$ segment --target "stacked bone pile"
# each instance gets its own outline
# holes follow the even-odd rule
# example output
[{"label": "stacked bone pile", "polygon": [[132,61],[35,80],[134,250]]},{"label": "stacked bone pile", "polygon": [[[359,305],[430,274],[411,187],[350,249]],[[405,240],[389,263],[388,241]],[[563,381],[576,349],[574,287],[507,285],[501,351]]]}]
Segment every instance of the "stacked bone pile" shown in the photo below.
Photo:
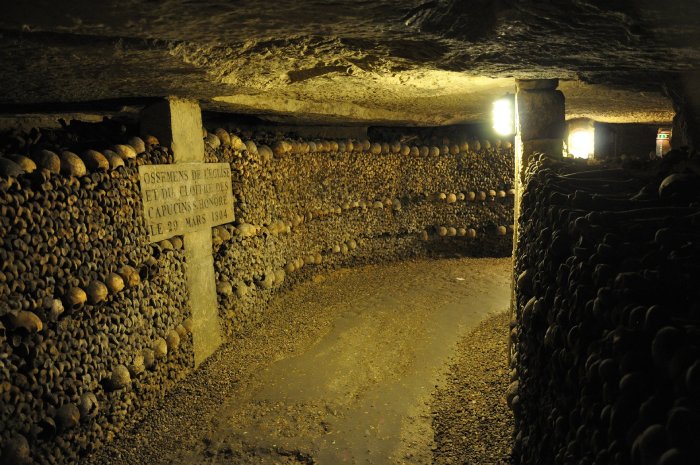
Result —
[{"label": "stacked bone pile", "polygon": [[518,464],[553,464],[557,463],[663,465],[696,463],[700,453],[697,435],[700,430],[700,288],[698,284],[700,249],[698,230],[700,223],[699,169],[678,153],[672,153],[659,169],[642,174],[616,168],[594,170],[542,160],[532,166],[523,198],[517,261],[517,326],[512,330],[515,352],[509,399],[515,415],[517,435],[513,457]]},{"label": "stacked bone pile", "polygon": [[513,157],[510,143],[473,142],[427,146],[352,140],[326,140],[306,141],[266,136],[244,141],[239,135],[218,129],[205,134],[207,160],[229,162],[232,168],[236,223],[213,229],[220,310],[229,336],[256,321],[256,315],[277,289],[294,282],[307,279],[318,272],[338,267],[390,261],[413,257],[457,252],[466,255],[508,256],[511,252],[511,230],[513,202]]},{"label": "stacked bone pile", "polygon": [[0,463],[16,465],[28,463],[74,463],[125,425],[137,419],[144,406],[151,405],[194,365],[192,349],[181,237],[151,245],[147,241],[138,182],[137,164],[168,162],[172,155],[153,138],[132,138],[126,143],[90,147],[83,136],[69,131],[62,133],[37,130],[3,139],[4,152],[0,155]]}]

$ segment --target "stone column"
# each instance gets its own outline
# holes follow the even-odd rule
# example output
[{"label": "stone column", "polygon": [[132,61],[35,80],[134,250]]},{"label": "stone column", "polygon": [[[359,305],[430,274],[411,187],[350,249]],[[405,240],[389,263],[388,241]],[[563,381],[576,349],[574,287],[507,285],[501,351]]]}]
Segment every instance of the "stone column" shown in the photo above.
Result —
[{"label": "stone column", "polygon": [[543,153],[553,158],[561,159],[563,151],[563,139],[565,131],[565,101],[563,93],[557,90],[558,84],[558,79],[549,79],[545,80],[516,80],[516,136],[515,140],[516,158],[516,170],[517,178],[521,177],[533,153]]},{"label": "stone column", "polygon": [[[563,140],[565,133],[565,99],[563,93],[557,90],[558,84],[558,79],[543,79],[541,80],[516,80],[515,117],[516,134],[515,139],[515,187],[516,191],[514,211],[513,260],[515,261],[518,252],[517,247],[519,234],[518,227],[518,219],[520,215],[520,203],[523,190],[523,176],[534,153],[543,153],[555,159],[561,159],[563,152]],[[511,309],[511,316],[515,315],[515,288],[513,284],[513,295]]]},{"label": "stone column", "polygon": [[[217,349],[221,343],[221,335],[218,312],[215,275],[213,261],[211,228],[206,228],[202,230],[185,234],[184,240],[189,301],[192,314],[195,368]],[[141,133],[155,135],[161,144],[170,146],[173,152],[175,163],[204,163],[204,145],[202,133],[201,111],[198,102],[171,97],[146,108],[141,112]]]}]

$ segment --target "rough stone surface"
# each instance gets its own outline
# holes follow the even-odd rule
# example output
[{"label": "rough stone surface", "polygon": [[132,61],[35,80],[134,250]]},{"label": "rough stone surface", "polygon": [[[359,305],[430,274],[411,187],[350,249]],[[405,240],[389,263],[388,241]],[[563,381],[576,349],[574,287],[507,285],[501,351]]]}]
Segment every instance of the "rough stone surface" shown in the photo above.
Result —
[{"label": "rough stone surface", "polygon": [[516,100],[518,120],[516,121],[517,133],[524,142],[537,139],[546,139],[563,138],[565,131],[565,97],[561,91],[551,90],[527,90],[521,89],[516,95]]},{"label": "rough stone surface", "polygon": [[[0,60],[7,64],[0,73],[1,103],[65,102],[124,97],[178,95],[202,100],[205,107],[259,114],[281,119],[293,115],[318,120],[389,121],[431,124],[487,118],[489,101],[513,87],[512,78],[562,78],[580,87],[581,105],[571,99],[571,112],[608,118],[649,117],[670,121],[669,103],[659,96],[661,82],[671,79],[693,81],[684,77],[700,63],[698,16],[700,7],[694,0],[675,1],[673,7],[653,0],[627,1],[580,0],[555,2],[486,0],[425,2],[418,0],[387,0],[358,4],[350,0],[337,0],[323,3],[323,13],[309,18],[310,2],[281,0],[272,8],[260,8],[260,2],[248,0],[231,4],[209,1],[195,7],[186,0],[153,2],[119,1],[58,3],[45,0],[9,3],[0,20]],[[579,83],[599,84],[604,87],[590,87]]]},{"label": "rough stone surface", "polygon": [[516,79],[516,89],[519,91],[536,91],[553,90],[557,89],[559,83],[559,79]]},{"label": "rough stone surface", "polygon": [[204,230],[186,234],[184,238],[185,256],[188,263],[188,283],[193,322],[192,333],[195,346],[195,364],[198,365],[214,352],[221,343],[221,331],[218,316],[216,285],[216,278],[214,274],[214,264],[211,252],[212,248],[212,237],[211,230]]},{"label": "rough stone surface", "polygon": [[559,157],[563,152],[563,139],[559,138],[555,138],[551,139],[537,139],[523,142],[523,152],[531,154],[536,153],[544,153],[552,157]]}]

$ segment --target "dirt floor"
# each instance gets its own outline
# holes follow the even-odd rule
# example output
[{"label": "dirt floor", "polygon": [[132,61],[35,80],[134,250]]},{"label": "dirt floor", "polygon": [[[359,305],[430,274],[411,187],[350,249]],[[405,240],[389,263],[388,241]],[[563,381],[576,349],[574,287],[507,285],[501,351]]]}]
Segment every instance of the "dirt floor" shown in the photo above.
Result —
[{"label": "dirt floor", "polygon": [[514,424],[512,414],[507,404],[504,393],[509,383],[507,340],[509,331],[509,313],[505,312],[485,320],[471,333],[458,343],[457,352],[444,384],[439,385],[433,397],[433,428],[436,445],[433,455],[433,463],[437,465],[460,464],[475,464],[506,465],[510,463],[510,457]]},{"label": "dirt floor", "polygon": [[451,259],[435,261],[415,261],[338,271],[302,285],[275,300],[266,313],[260,329],[225,346],[177,388],[140,425],[120,437],[88,462],[94,464],[232,464],[351,463],[355,464],[506,463],[511,429],[503,395],[507,386],[506,348],[507,320],[504,314],[510,298],[510,259]]}]

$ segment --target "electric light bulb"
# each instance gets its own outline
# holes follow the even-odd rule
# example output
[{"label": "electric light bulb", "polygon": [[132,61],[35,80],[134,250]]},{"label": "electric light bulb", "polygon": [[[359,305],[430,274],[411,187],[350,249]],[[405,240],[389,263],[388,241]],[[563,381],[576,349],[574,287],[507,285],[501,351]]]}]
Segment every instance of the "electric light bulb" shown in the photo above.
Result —
[{"label": "electric light bulb", "polygon": [[592,156],[594,152],[594,130],[592,129],[581,129],[571,132],[568,139],[568,152],[576,158],[588,158]]},{"label": "electric light bulb", "polygon": [[493,119],[493,128],[498,135],[507,136],[514,134],[515,131],[514,126],[514,118],[513,103],[512,99],[507,97],[498,100],[493,103],[493,111],[492,115]]}]

